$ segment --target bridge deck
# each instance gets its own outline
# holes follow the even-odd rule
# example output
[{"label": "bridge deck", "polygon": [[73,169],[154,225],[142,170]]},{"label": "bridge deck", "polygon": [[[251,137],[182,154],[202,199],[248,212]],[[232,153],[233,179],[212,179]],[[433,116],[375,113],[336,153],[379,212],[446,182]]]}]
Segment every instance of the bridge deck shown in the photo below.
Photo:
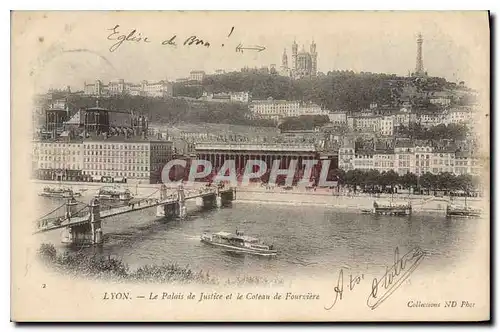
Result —
[{"label": "bridge deck", "polygon": [[[150,199],[147,201],[139,202],[106,210],[100,210],[100,218],[103,219],[123,214],[146,209],[162,205],[173,204],[179,200],[170,197],[164,200],[160,201],[157,199]],[[38,220],[38,230],[34,233],[41,233],[71,226],[75,226],[89,222],[90,212],[85,215],[67,218],[62,217],[58,219],[51,218]],[[185,200],[217,194],[214,190],[206,191],[199,191],[185,196]],[[232,189],[227,189],[226,190],[222,190],[219,192],[226,192]]]}]

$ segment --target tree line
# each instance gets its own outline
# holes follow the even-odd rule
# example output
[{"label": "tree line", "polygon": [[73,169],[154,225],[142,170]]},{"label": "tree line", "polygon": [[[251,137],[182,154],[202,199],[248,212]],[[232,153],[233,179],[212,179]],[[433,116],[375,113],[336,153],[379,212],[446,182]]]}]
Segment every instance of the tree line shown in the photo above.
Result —
[{"label": "tree line", "polygon": [[[220,123],[240,125],[267,126],[275,126],[274,121],[263,119],[255,119],[251,116],[251,112],[246,105],[239,103],[220,103],[200,101],[191,101],[178,98],[147,97],[142,96],[118,95],[99,99],[99,106],[110,110],[123,111],[133,110],[144,115],[148,116],[150,122],[159,123],[178,123],[182,122],[195,123]],[[71,95],[68,99],[70,107],[74,109],[95,107],[97,98],[88,96]]]},{"label": "tree line", "polygon": [[397,134],[408,137],[412,139],[427,140],[438,140],[445,139],[458,140],[462,140],[466,139],[469,132],[467,125],[463,124],[448,124],[450,125],[441,124],[428,128],[423,127],[421,124],[416,123],[412,123],[408,126],[400,126],[397,131]]},{"label": "tree line", "polygon": [[278,126],[279,129],[283,131],[294,130],[311,130],[317,127],[323,126],[325,124],[329,122],[328,116],[324,115],[303,115],[296,117],[288,117],[283,120]]},{"label": "tree line", "polygon": [[373,102],[383,105],[396,103],[399,93],[397,88],[386,83],[389,79],[394,79],[393,75],[367,73],[359,74],[352,72],[338,72],[334,74],[311,77],[294,80],[288,77],[251,71],[253,72],[233,72],[225,74],[206,76],[202,83],[203,88],[208,92],[248,91],[252,94],[252,98],[257,100],[270,98],[288,100],[297,100],[316,103],[325,109],[338,110],[358,110],[366,108]]},{"label": "tree line", "polygon": [[461,175],[457,175],[448,172],[437,174],[433,174],[429,172],[419,176],[413,173],[408,173],[401,175],[392,170],[380,172],[377,170],[370,170],[366,171],[358,170],[350,170],[346,172],[340,169],[333,171],[332,177],[337,180],[339,185],[349,187],[356,191],[359,186],[363,191],[375,193],[389,192],[394,192],[394,188],[399,187],[405,189],[423,190],[428,192],[440,190],[441,191],[461,191],[467,193],[478,189],[479,182],[479,178],[469,174]]}]

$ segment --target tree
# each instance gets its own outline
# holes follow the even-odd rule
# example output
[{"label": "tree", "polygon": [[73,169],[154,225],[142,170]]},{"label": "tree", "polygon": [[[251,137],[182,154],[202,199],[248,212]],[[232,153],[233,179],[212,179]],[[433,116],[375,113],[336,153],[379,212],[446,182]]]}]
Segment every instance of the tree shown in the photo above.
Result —
[{"label": "tree", "polygon": [[385,180],[387,184],[391,186],[391,193],[394,193],[394,186],[396,186],[399,182],[399,176],[395,171],[391,170],[389,170],[389,171],[385,173]]},{"label": "tree", "polygon": [[292,130],[311,130],[315,128],[323,125],[329,122],[328,116],[324,115],[304,115],[297,117],[288,117],[283,120],[278,127],[283,131]]},{"label": "tree", "polygon": [[365,185],[369,187],[372,192],[374,191],[375,186],[379,184],[380,178],[380,172],[377,170],[370,170],[366,173],[365,180]]},{"label": "tree", "polygon": [[411,187],[416,188],[418,181],[418,177],[413,173],[406,173],[399,179],[399,183],[403,188],[408,189],[413,188]]},{"label": "tree", "polygon": [[384,192],[386,188],[389,184],[388,181],[387,172],[385,171],[383,171],[380,176],[379,180],[379,184],[382,188],[382,189]]},{"label": "tree", "polygon": [[340,169],[334,169],[332,172],[333,178],[337,180],[339,185],[341,185],[345,184],[346,178],[346,173],[344,170]]},{"label": "tree", "polygon": [[436,176],[436,187],[441,190],[454,190],[458,189],[456,176],[453,174],[449,172],[445,172]]},{"label": "tree", "polygon": [[459,175],[457,178],[457,189],[464,191],[467,195],[474,189],[474,185],[473,178],[471,175],[467,174],[463,175]]},{"label": "tree", "polygon": [[365,172],[364,172],[360,170],[356,169],[354,170],[349,170],[346,174],[346,184],[352,187],[354,191],[356,191],[358,185],[364,184],[365,178]]},{"label": "tree", "polygon": [[419,180],[420,184],[421,187],[428,190],[429,191],[435,189],[436,180],[436,176],[433,174],[429,172],[426,173],[420,176]]}]

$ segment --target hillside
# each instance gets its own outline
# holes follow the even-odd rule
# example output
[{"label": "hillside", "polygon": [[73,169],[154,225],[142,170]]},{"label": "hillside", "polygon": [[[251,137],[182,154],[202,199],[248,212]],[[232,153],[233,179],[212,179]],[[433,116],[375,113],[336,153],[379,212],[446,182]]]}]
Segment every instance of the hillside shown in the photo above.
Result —
[{"label": "hillside", "polygon": [[[196,101],[190,101],[179,98],[159,98],[123,95],[99,99],[99,106],[112,110],[132,110],[147,115],[152,123],[164,124],[187,123],[218,123],[240,125],[265,126],[275,126],[274,122],[266,120],[261,120],[251,119],[249,110],[247,105],[239,103],[215,103]],[[91,107],[96,105],[97,98],[93,97],[73,95],[68,97],[70,108],[76,110],[82,107]]]}]

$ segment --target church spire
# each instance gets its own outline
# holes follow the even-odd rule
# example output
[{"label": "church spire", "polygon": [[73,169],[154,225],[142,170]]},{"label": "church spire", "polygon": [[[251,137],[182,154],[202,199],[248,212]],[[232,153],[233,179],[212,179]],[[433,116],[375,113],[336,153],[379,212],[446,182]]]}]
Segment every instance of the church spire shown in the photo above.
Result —
[{"label": "church spire", "polygon": [[286,53],[286,49],[285,47],[282,57],[282,66],[284,69],[288,68],[288,58]]}]

